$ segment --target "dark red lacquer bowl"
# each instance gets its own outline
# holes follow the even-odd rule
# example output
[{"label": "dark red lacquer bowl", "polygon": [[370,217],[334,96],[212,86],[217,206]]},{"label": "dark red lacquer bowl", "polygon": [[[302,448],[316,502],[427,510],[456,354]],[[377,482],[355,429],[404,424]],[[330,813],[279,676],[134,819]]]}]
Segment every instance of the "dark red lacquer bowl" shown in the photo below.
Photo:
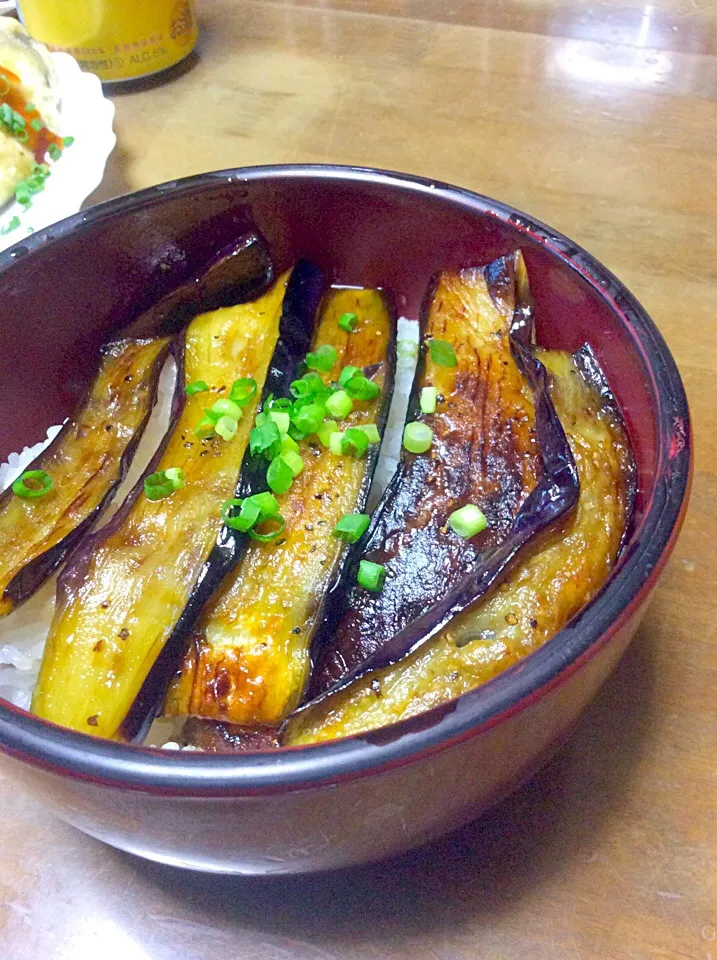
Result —
[{"label": "dark red lacquer bowl", "polygon": [[645,311],[611,273],[565,237],[500,203],[454,187],[406,176],[354,168],[295,166],[224,171],[167,184],[107,203],[33,236],[0,256],[0,458],[42,438],[46,428],[66,415],[89,374],[88,357],[142,305],[203,263],[237,231],[240,207],[248,205],[281,267],[305,255],[329,270],[338,282],[383,286],[394,293],[402,313],[414,316],[430,275],[438,269],[484,263],[519,246],[525,253],[537,305],[539,342],[572,351],[587,340],[593,345],[621,404],[634,445],[639,471],[637,518],[632,538],[606,588],[570,625],[522,663],[450,705],[366,736],[316,746],[235,757],[172,753],[101,741],[51,725],[0,701],[0,748],[8,755],[9,772],[67,821],[114,846],[163,862],[210,871],[263,874],[311,871],[381,858],[408,849],[465,823],[530,776],[559,744],[624,652],[674,543],[686,508],[691,470],[689,415],[680,376],[664,341]]}]

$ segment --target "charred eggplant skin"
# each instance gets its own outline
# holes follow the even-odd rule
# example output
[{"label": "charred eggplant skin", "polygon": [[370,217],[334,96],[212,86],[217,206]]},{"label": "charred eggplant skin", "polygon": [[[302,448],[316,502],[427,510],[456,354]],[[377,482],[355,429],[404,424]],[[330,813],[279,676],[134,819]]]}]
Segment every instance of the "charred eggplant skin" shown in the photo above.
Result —
[{"label": "charred eggplant skin", "polygon": [[33,594],[57,568],[92,526],[125,476],[156,401],[157,381],[168,350],[168,339],[124,340],[109,345],[103,350],[98,373],[85,400],[48,447],[28,466],[27,470],[44,470],[53,478],[54,489],[42,499],[23,501],[9,489],[0,497],[0,538],[4,547],[0,563],[0,617],[9,613]]},{"label": "charred eggplant skin", "polygon": [[[162,708],[168,685],[184,656],[197,618],[228,575],[241,560],[250,542],[247,535],[222,524],[216,540],[198,575],[181,615],[147,677],[122,727],[122,735],[127,739],[141,739],[152,720]],[[290,397],[290,383],[298,378],[303,360],[311,346],[318,308],[326,287],[324,272],[308,261],[300,260],[293,269],[285,293],[279,325],[279,333],[261,394],[261,404],[269,397]],[[248,447],[243,458],[234,496],[243,498],[266,490],[266,460],[262,457],[252,457]]]},{"label": "charred eggplant skin", "polygon": [[[339,580],[350,548],[332,535],[333,528],[343,515],[364,510],[380,448],[372,445],[364,458],[334,455],[314,438],[299,442],[304,469],[286,493],[278,497],[279,508],[287,523],[280,541],[268,544],[254,543],[197,623],[180,669],[165,703],[165,714],[212,718],[241,728],[278,725],[300,701],[308,675],[311,640],[315,627],[320,624],[324,601]],[[328,294],[322,306],[313,348],[331,345],[338,355],[332,371],[323,374],[326,383],[335,380],[343,366],[361,367],[381,389],[380,395],[372,401],[355,401],[355,408],[342,425],[346,428],[374,422],[382,433],[389,408],[395,361],[395,324],[393,312],[379,291],[339,289]],[[341,329],[338,320],[346,313],[356,314],[357,325],[351,334]]]},{"label": "charred eggplant skin", "polygon": [[251,300],[272,283],[274,276],[273,266],[266,244],[257,233],[249,231],[230,243],[215,256],[206,268],[160,298],[160,300],[144,309],[140,308],[140,314],[125,330],[125,335],[135,337],[158,336],[175,336],[197,315]]},{"label": "charred eggplant skin", "polygon": [[[284,727],[282,743],[291,746],[358,734],[422,713],[474,689],[517,662],[557,633],[601,588],[616,563],[629,523],[634,500],[635,470],[629,440],[617,408],[589,350],[582,349],[577,355],[538,350],[537,357],[547,372],[552,400],[567,434],[581,484],[577,506],[525,548],[500,588],[491,590],[476,606],[469,607],[403,660],[365,674],[349,686],[294,715]],[[590,365],[590,376],[582,375]]]},{"label": "charred eggplant skin", "polygon": [[[504,539],[518,510],[537,482],[539,458],[534,436],[534,398],[511,352],[510,333],[517,314],[524,321],[528,334],[532,332],[530,305],[522,278],[523,258],[517,253],[483,267],[439,274],[429,287],[420,316],[422,347],[406,420],[426,422],[433,429],[434,441],[429,453],[415,455],[403,450],[400,464],[377,509],[363,549],[355,553],[343,585],[346,595],[331,605],[331,614],[317,639],[314,670],[308,695],[313,699],[360,665],[429,609],[437,597],[460,582],[476,564],[482,551]],[[448,514],[466,503],[476,503],[488,517],[488,528],[470,541],[463,540],[447,526]],[[386,582],[381,592],[370,594],[356,584],[356,570],[362,557],[386,567]],[[455,350],[457,363],[454,367],[441,366],[432,359],[431,340],[448,341]],[[436,388],[440,399],[435,414],[420,413],[420,390],[429,385]]]},{"label": "charred eggplant skin", "polygon": [[114,736],[185,607],[221,526],[220,507],[233,491],[250,432],[257,397],[246,406],[234,437],[200,439],[193,433],[212,397],[227,391],[236,377],[254,377],[261,392],[278,336],[288,274],[281,277],[265,295],[251,302],[199,315],[187,328],[176,396],[184,395],[186,384],[200,378],[209,384],[213,392],[195,394],[177,402],[179,413],[148,471],[182,468],[187,483],[163,500],[150,500],[143,493],[143,477],[115,516],[98,534],[87,539],[58,582],[58,600],[33,701],[33,711],[48,719],[97,736]]}]

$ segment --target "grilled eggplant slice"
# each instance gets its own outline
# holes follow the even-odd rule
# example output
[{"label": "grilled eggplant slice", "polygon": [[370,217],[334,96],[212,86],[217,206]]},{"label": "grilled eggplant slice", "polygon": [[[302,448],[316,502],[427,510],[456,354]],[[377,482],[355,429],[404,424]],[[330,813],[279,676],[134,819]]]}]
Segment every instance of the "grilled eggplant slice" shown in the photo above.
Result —
[{"label": "grilled eggplant slice", "polygon": [[109,345],[103,352],[99,372],[84,403],[51,444],[27,469],[47,472],[55,484],[50,493],[39,499],[22,499],[8,489],[0,499],[0,540],[4,546],[0,558],[0,616],[6,615],[35,592],[64,559],[68,552],[90,528],[125,475],[150,415],[155,400],[158,377],[168,349],[168,339],[126,340]]},{"label": "grilled eggplant slice", "polygon": [[[233,493],[258,399],[247,404],[236,434],[230,439],[199,440],[194,431],[206,407],[239,377],[253,377],[261,392],[278,337],[288,273],[258,300],[198,316],[187,329],[176,398],[179,411],[175,422],[148,471],[182,468],[187,484],[165,499],[148,500],[141,481],[109,524],[87,540],[58,582],[58,600],[33,701],[33,711],[42,717],[87,733],[110,737],[115,735],[147,675],[178,620],[221,527],[220,507]],[[202,379],[213,388],[213,393],[196,393],[184,400],[185,384]]]},{"label": "grilled eggplant slice", "polygon": [[[287,493],[277,498],[287,525],[280,541],[253,544],[198,623],[165,705],[165,714],[198,716],[246,728],[277,725],[298,705],[308,678],[310,647],[327,596],[339,579],[349,548],[331,534],[341,516],[364,509],[378,453],[378,446],[371,446],[365,458],[337,457],[313,439],[300,441],[300,451],[305,467]],[[394,344],[392,315],[380,291],[342,289],[330,292],[323,306],[314,346],[329,344],[335,348],[339,357],[331,372],[322,375],[328,383],[344,365],[360,367],[382,388],[380,398],[358,402],[346,422],[346,428],[375,422],[383,430],[393,380]],[[185,737],[198,745],[206,742],[207,735],[196,722],[185,728]],[[349,312],[359,317],[354,332],[348,333],[339,327],[339,318]],[[236,730],[232,736],[212,739],[233,750],[243,737]]]},{"label": "grilled eggplant slice", "polygon": [[340,691],[290,718],[282,742],[293,746],[356,734],[397,722],[447,702],[484,683],[530,653],[561,629],[601,588],[615,564],[629,522],[634,494],[634,465],[630,445],[617,408],[604,387],[596,389],[596,360],[585,349],[574,355],[539,350],[538,355],[550,374],[550,393],[567,435],[581,482],[577,509],[555,526],[547,536],[529,545],[504,583],[484,598],[479,604],[456,617],[440,633],[401,662],[366,674]]},{"label": "grilled eggplant slice", "polygon": [[[357,585],[349,586],[344,611],[338,623],[328,621],[317,646],[317,666],[312,678],[310,694],[315,697],[359,665],[432,606],[437,598],[463,579],[475,565],[481,552],[504,539],[522,503],[536,486],[540,457],[534,437],[535,414],[532,392],[512,354],[509,335],[516,316],[531,330],[530,308],[522,256],[518,253],[479,268],[440,274],[428,294],[421,318],[423,346],[407,418],[426,422],[433,429],[434,441],[430,453],[414,455],[402,450],[401,462],[375,513],[363,557],[386,568],[386,583],[381,593],[369,593]],[[488,528],[470,541],[462,540],[446,525],[447,514],[466,503],[478,504],[488,519]],[[427,385],[437,388],[439,399],[435,414],[422,415],[419,406],[420,390]],[[455,352],[456,365],[446,367],[435,360],[435,341],[448,342]]]}]

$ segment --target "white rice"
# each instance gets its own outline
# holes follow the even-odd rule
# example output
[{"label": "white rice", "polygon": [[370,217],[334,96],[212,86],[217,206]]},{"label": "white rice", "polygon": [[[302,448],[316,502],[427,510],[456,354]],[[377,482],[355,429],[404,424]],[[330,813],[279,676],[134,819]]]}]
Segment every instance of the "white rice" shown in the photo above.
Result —
[{"label": "white rice", "polygon": [[[29,707],[54,609],[56,581],[54,576],[31,598],[6,618],[0,619],[0,698],[25,709]],[[398,353],[394,391],[381,450],[369,498],[369,510],[373,509],[394,473],[399,461],[404,421],[415,369],[419,335],[417,322],[401,318],[398,322]],[[159,380],[157,402],[127,475],[98,523],[98,527],[104,526],[117,510],[142,474],[166,432],[169,422],[176,371],[174,361],[170,358],[165,365]],[[48,428],[46,440],[26,448],[20,453],[12,453],[4,464],[0,464],[0,491],[6,489],[58,434],[62,424]],[[179,748],[168,729],[161,738],[149,741],[170,750]]]}]

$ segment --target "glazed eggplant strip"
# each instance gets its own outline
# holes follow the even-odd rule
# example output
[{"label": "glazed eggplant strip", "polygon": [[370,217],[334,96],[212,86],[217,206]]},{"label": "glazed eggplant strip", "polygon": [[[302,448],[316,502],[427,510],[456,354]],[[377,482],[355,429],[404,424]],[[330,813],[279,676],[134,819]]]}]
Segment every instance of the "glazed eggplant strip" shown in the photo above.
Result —
[{"label": "glazed eggplant strip", "polygon": [[584,349],[575,354],[541,351],[537,354],[550,373],[550,394],[566,433],[579,474],[580,492],[576,510],[554,526],[547,536],[529,546],[503,584],[453,620],[432,639],[400,662],[364,674],[351,685],[289,719],[282,742],[294,745],[353,735],[390,724],[441,705],[480,685],[522,659],[560,630],[601,588],[615,564],[629,522],[634,494],[634,464],[624,425],[589,352]]},{"label": "glazed eggplant strip", "polygon": [[[221,527],[220,505],[233,493],[255,411],[279,333],[288,273],[258,300],[198,316],[187,328],[177,390],[175,422],[147,473],[109,524],[86,542],[59,580],[57,604],[33,701],[33,711],[44,718],[97,736],[114,736],[189,599],[191,591]],[[199,439],[207,406],[225,397],[238,379],[256,384],[233,430]]]},{"label": "glazed eggplant strip", "polygon": [[[429,453],[413,454],[404,449],[399,467],[377,508],[362,558],[385,567],[386,579],[382,591],[371,594],[353,581],[347,592],[344,611],[337,622],[328,620],[317,643],[317,661],[309,695],[317,696],[372,655],[433,605],[438,597],[463,580],[476,563],[482,551],[504,539],[518,510],[537,482],[539,458],[534,436],[534,406],[532,393],[511,352],[510,331],[517,315],[529,334],[532,328],[524,263],[519,252],[483,267],[464,270],[458,274],[442,272],[428,293],[421,316],[423,346],[407,419],[427,424],[434,433]],[[463,540],[448,527],[447,514],[467,503],[479,506],[489,522],[486,530],[470,540]],[[435,391],[436,412],[423,415],[418,404],[425,388]]]},{"label": "glazed eggplant strip", "polygon": [[25,471],[47,474],[53,486],[44,496],[23,495],[23,487],[17,495],[10,487],[0,499],[0,538],[3,548],[0,558],[0,618],[32,595],[62,562],[70,550],[91,527],[126,474],[155,402],[158,377],[168,349],[168,339],[137,340],[131,339],[111,344],[103,351],[99,372],[83,405],[64,426],[51,444]]},{"label": "glazed eggplant strip", "polygon": [[[286,526],[281,539],[270,543],[252,543],[245,556],[201,618],[191,638],[183,664],[172,685],[165,706],[165,715],[209,718],[242,727],[277,726],[298,705],[308,678],[310,645],[327,596],[339,578],[349,547],[331,532],[344,515],[363,511],[378,455],[379,445],[370,446],[364,458],[334,454],[313,436],[298,443],[304,467],[287,492],[277,498]],[[313,349],[333,347],[337,357],[331,369],[320,374],[325,383],[335,380],[346,365],[361,368],[382,391],[372,400],[356,400],[353,410],[341,424],[345,430],[373,423],[383,432],[393,380],[394,354],[393,321],[385,300],[377,290],[332,290],[323,304]],[[195,723],[187,726],[190,742],[206,744],[208,732]],[[345,316],[357,318],[352,333],[341,327],[338,322]],[[236,750],[241,734],[236,732],[231,746]],[[243,737],[253,743],[254,735],[247,730]]]}]

